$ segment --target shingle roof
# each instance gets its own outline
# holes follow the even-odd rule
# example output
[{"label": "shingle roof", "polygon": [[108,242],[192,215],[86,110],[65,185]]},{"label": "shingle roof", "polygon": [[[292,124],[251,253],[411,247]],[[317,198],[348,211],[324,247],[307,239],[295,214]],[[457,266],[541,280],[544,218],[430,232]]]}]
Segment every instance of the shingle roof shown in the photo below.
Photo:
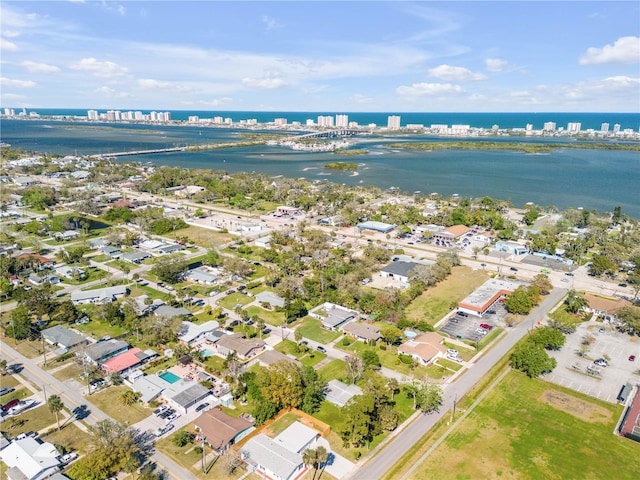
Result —
[{"label": "shingle roof", "polygon": [[44,330],[41,333],[45,340],[53,344],[69,348],[86,341],[86,338],[82,335],[60,325],[55,326]]},{"label": "shingle roof", "polygon": [[283,479],[288,479],[302,465],[302,455],[288,450],[282,445],[263,434],[259,434],[249,440],[241,450],[246,456],[245,460],[251,464],[263,466],[278,476]]},{"label": "shingle roof", "polygon": [[391,263],[381,269],[382,272],[389,273],[402,276],[409,277],[411,271],[419,265],[418,263],[401,261],[400,260]]},{"label": "shingle roof", "polygon": [[252,427],[254,423],[241,417],[231,417],[218,408],[215,408],[205,412],[194,421],[195,426],[199,428],[209,444],[216,449],[221,449],[225,447],[240,433]]}]

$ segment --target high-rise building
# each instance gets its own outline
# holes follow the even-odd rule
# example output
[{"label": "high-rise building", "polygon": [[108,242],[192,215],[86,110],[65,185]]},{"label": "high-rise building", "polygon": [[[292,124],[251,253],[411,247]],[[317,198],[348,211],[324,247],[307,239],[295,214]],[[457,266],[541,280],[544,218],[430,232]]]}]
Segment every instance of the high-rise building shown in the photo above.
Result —
[{"label": "high-rise building", "polygon": [[613,132],[614,134],[618,134],[620,131],[620,124],[614,124]]},{"label": "high-rise building", "polygon": [[543,125],[543,131],[552,132],[554,132],[556,129],[556,123],[554,122],[545,122]]},{"label": "high-rise building", "polygon": [[577,122],[572,122],[567,124],[567,131],[570,133],[579,133],[581,130],[581,123]]},{"label": "high-rise building", "polygon": [[314,120],[312,119],[307,119],[306,122],[306,126],[314,126],[315,124]]},{"label": "high-rise building", "polygon": [[609,129],[609,123],[602,123],[601,128],[601,133],[608,133]]},{"label": "high-rise building", "polygon": [[335,126],[345,128],[343,127],[348,127],[348,115],[340,114],[342,115],[336,115],[335,118]]},{"label": "high-rise building", "polygon": [[98,112],[95,110],[90,110],[87,112],[87,116],[88,120],[98,120]]},{"label": "high-rise building", "polygon": [[274,124],[278,126],[286,126],[287,124],[287,119],[285,118],[278,118],[274,119]]},{"label": "high-rise building", "polygon": [[318,120],[317,122],[318,126],[323,127],[333,127],[334,121],[334,120],[333,116],[318,116]]},{"label": "high-rise building", "polygon": [[388,121],[387,128],[391,130],[398,130],[400,129],[400,125],[401,117],[396,115],[391,115],[393,116],[388,116]]}]

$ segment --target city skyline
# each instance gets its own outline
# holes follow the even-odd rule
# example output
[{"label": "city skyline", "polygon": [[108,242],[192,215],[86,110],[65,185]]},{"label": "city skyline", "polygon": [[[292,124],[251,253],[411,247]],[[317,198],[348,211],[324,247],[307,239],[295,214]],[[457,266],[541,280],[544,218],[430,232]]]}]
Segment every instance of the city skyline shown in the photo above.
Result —
[{"label": "city skyline", "polygon": [[75,0],[46,2],[1,2],[2,107],[190,110],[466,112],[637,112],[640,104],[640,39],[637,19],[640,8],[636,2],[255,2],[139,2],[135,1],[103,2]]}]

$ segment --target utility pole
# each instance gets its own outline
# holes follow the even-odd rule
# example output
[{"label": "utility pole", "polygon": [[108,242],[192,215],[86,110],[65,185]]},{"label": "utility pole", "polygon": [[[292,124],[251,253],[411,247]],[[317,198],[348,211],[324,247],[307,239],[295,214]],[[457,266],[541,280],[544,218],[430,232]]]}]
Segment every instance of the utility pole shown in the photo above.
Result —
[{"label": "utility pole", "polygon": [[41,339],[42,343],[43,354],[44,364],[45,368],[47,366],[46,351],[45,343],[44,338],[42,334],[42,332],[40,332]]},{"label": "utility pole", "polygon": [[205,442],[206,438],[205,436],[201,436],[202,446],[202,470],[206,475],[205,466]]}]

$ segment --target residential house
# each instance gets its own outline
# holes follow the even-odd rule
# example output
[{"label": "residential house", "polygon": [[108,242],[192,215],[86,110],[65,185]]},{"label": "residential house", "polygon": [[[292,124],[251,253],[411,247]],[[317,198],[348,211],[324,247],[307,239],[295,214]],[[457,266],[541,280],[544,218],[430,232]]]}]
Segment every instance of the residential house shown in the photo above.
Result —
[{"label": "residential house", "polygon": [[101,253],[107,255],[112,258],[116,259],[121,257],[122,253],[120,249],[114,246],[106,245],[100,248]]},{"label": "residential house", "polygon": [[213,408],[201,414],[194,422],[194,424],[199,433],[206,443],[220,455],[231,446],[235,444],[254,430],[254,421],[245,418],[241,416],[237,417],[233,417],[225,413],[219,408]]},{"label": "residential house", "polygon": [[175,307],[164,304],[166,305],[161,305],[154,310],[154,314],[159,317],[172,318],[179,316],[192,316],[192,312],[187,309],[183,307]]},{"label": "residential house", "polygon": [[264,291],[259,293],[255,296],[255,300],[261,303],[266,303],[274,307],[285,307],[285,301],[282,297],[272,292],[268,291]]},{"label": "residential house", "polygon": [[128,342],[112,339],[105,341],[100,341],[87,346],[85,349],[78,353],[79,356],[95,364],[101,363],[119,354],[128,350],[129,346]]},{"label": "residential house", "polygon": [[123,297],[127,292],[126,286],[118,286],[108,287],[100,289],[81,291],[73,291],[71,294],[71,301],[75,304],[92,304],[109,303]]},{"label": "residential house", "polygon": [[309,311],[309,315],[314,318],[319,319],[322,323],[323,327],[330,330],[338,330],[342,325],[359,317],[359,312],[329,302],[325,302]]},{"label": "residential house", "polygon": [[412,357],[418,362],[423,365],[427,365],[445,354],[447,349],[443,344],[445,338],[435,332],[427,332],[411,340],[407,341],[398,347],[398,353],[408,355]]},{"label": "residential house", "polygon": [[271,237],[270,236],[266,236],[258,238],[254,240],[254,244],[255,246],[267,249],[270,248]]},{"label": "residential house", "polygon": [[343,327],[343,332],[357,339],[365,342],[376,341],[382,338],[379,327],[365,323],[355,322],[350,322]]},{"label": "residential house", "polygon": [[382,268],[380,273],[383,278],[389,278],[393,279],[398,280],[404,284],[408,284],[410,279],[411,273],[416,267],[420,265],[419,263],[399,260],[398,261],[394,261]]},{"label": "residential house", "polygon": [[136,264],[140,264],[144,260],[152,258],[152,255],[147,252],[132,251],[130,252],[123,253],[120,255],[120,259],[132,263]]},{"label": "residential house", "polygon": [[31,437],[27,437],[19,440],[14,440],[0,452],[0,457],[8,468],[5,473],[9,480],[40,480],[49,477],[58,471],[60,466],[59,453],[54,445],[48,442],[41,443],[37,440]]},{"label": "residential house", "polygon": [[198,283],[209,285],[214,285],[217,281],[220,276],[220,270],[218,269],[206,267],[199,267],[190,270],[184,275],[185,279]]},{"label": "residential house", "polygon": [[255,360],[250,363],[256,361],[261,365],[265,367],[279,363],[284,361],[289,362],[297,363],[299,366],[300,362],[294,357],[292,358],[276,350],[266,350],[258,356]]},{"label": "residential house", "polygon": [[80,233],[76,230],[66,230],[68,231],[60,232],[56,232],[53,237],[57,240],[62,241],[69,241],[80,237]]},{"label": "residential house", "polygon": [[182,329],[178,336],[180,340],[187,344],[198,340],[208,333],[212,332],[219,327],[219,322],[211,320],[199,325],[189,321],[182,321]]},{"label": "residential house", "polygon": [[28,278],[28,282],[35,286],[41,286],[46,284],[55,285],[61,282],[58,276],[50,274],[40,275],[36,273],[31,273]]},{"label": "residential house", "polygon": [[170,383],[162,392],[162,397],[166,399],[175,408],[183,413],[187,413],[189,409],[212,394],[212,392],[198,383],[192,380],[180,379],[174,383]]},{"label": "residential house", "polygon": [[147,350],[143,351],[139,348],[135,347],[118,354],[108,359],[102,363],[102,368],[109,374],[119,373],[124,374],[133,369],[142,365],[152,359],[158,356],[158,354],[152,350]]},{"label": "residential house", "polygon": [[76,266],[70,267],[72,266],[60,266],[55,268],[55,273],[60,276],[73,280],[78,279],[82,279],[86,277],[86,272],[81,268]]},{"label": "residential house", "polygon": [[263,340],[255,338],[251,339],[244,338],[243,334],[237,333],[222,336],[215,345],[216,351],[219,356],[226,358],[230,353],[235,352],[238,358],[242,360],[249,359],[257,355],[265,349],[265,343]]},{"label": "residential house", "polygon": [[301,454],[306,449],[316,442],[316,440],[321,436],[319,432],[297,421],[295,421],[275,438],[275,441],[279,443],[288,450]]},{"label": "residential house", "polygon": [[246,444],[241,448],[240,453],[242,459],[247,464],[248,470],[273,480],[294,480],[300,478],[306,471],[306,467],[302,461],[302,455],[296,452],[289,450],[283,445],[263,434],[258,434],[248,440]]},{"label": "residential house", "polygon": [[325,399],[337,406],[342,407],[353,397],[357,395],[362,395],[363,393],[362,389],[356,385],[348,385],[338,380],[334,379],[334,380],[329,381],[325,390]]},{"label": "residential house", "polygon": [[85,345],[89,342],[86,337],[65,327],[60,325],[55,326],[41,331],[41,335],[46,342],[54,346],[69,349]]}]

